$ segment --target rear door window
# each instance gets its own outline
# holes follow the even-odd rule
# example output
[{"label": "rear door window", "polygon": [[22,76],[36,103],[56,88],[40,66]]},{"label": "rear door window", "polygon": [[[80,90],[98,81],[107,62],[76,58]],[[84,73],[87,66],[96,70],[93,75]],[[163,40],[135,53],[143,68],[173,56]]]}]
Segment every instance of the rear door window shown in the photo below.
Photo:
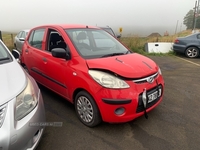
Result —
[{"label": "rear door window", "polygon": [[22,31],[20,31],[17,35],[18,38],[21,38]]},{"label": "rear door window", "polygon": [[37,48],[38,49],[42,49],[42,42],[44,37],[45,29],[39,29],[32,31],[32,32],[30,36],[28,41],[31,46]]},{"label": "rear door window", "polygon": [[25,40],[25,31],[23,31],[20,38],[24,38]]}]

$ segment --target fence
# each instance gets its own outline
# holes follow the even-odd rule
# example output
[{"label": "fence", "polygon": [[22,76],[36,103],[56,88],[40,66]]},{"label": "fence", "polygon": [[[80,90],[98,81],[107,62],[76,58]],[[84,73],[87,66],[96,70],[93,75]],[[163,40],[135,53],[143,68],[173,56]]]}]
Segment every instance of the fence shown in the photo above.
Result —
[{"label": "fence", "polygon": [[14,37],[16,34],[5,32],[0,31],[0,38],[4,43],[10,50],[14,48]]}]

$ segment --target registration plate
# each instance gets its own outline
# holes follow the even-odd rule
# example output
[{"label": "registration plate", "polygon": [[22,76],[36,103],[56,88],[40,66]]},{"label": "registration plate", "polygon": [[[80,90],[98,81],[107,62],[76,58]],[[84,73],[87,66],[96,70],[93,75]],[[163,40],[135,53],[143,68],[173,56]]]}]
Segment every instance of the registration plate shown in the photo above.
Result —
[{"label": "registration plate", "polygon": [[149,103],[155,100],[159,97],[161,96],[161,89],[158,90],[148,95],[148,103]]}]

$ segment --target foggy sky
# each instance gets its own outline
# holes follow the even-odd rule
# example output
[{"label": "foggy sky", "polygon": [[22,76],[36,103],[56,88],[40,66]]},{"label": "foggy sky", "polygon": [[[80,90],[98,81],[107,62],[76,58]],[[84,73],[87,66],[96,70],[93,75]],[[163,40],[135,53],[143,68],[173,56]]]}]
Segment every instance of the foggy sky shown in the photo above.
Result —
[{"label": "foggy sky", "polygon": [[72,24],[81,24],[97,26],[111,26],[117,34],[120,27],[123,28],[122,35],[134,34],[135,35],[147,35],[153,32],[159,32],[162,36],[166,30],[170,34],[174,34],[177,24],[177,32],[186,28],[183,24],[183,19],[189,10],[193,8],[195,4],[195,0],[0,0],[0,30],[10,32],[17,32],[23,29],[28,29],[39,25],[50,24],[57,24],[61,23]]}]

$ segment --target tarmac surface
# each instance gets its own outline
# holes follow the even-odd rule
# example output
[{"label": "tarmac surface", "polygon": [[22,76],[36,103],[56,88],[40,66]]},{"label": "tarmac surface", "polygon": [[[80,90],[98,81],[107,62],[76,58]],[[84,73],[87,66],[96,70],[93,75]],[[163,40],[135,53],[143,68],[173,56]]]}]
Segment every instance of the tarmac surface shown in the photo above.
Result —
[{"label": "tarmac surface", "polygon": [[184,56],[179,57],[173,56],[148,56],[152,59],[160,66],[165,81],[164,98],[162,102],[152,111],[148,114],[149,118],[147,119],[143,116],[130,122],[121,124],[115,124],[103,123],[94,128],[89,128],[83,125],[77,118],[73,105],[68,102],[64,99],[56,94],[45,88],[40,86],[42,92],[45,105],[47,124],[55,123],[54,126],[47,126],[45,130],[42,138],[38,146],[37,150],[114,150],[195,150],[200,149],[200,69],[200,58],[194,59],[185,58]]}]

